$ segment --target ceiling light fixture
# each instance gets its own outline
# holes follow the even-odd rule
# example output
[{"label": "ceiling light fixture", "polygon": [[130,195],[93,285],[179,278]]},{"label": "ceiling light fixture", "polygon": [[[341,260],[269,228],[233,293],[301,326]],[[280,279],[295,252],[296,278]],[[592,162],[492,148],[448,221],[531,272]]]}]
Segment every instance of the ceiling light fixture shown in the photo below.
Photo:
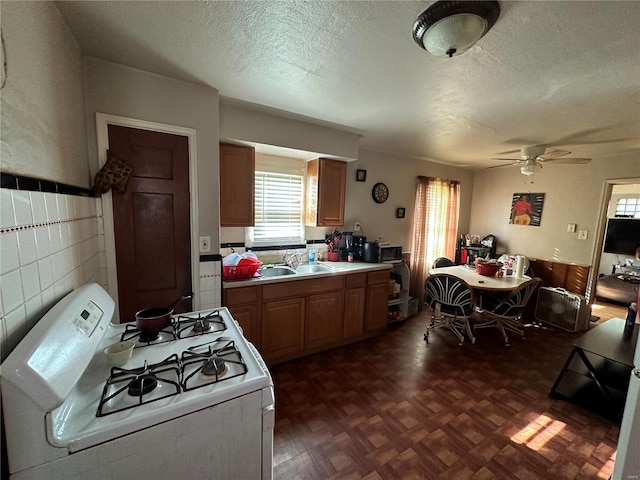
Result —
[{"label": "ceiling light fixture", "polygon": [[532,175],[538,171],[540,170],[541,166],[534,160],[527,160],[527,163],[521,166],[520,170],[523,175],[528,175],[526,176]]},{"label": "ceiling light fixture", "polygon": [[413,26],[413,38],[419,46],[435,56],[449,56],[460,55],[473,46],[496,22],[500,13],[500,6],[498,1],[437,1],[419,15]]}]

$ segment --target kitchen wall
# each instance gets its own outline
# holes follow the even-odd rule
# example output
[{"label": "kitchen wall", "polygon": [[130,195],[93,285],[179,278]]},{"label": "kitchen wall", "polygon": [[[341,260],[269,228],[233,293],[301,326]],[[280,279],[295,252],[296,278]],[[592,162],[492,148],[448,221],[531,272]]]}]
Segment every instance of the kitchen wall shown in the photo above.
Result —
[{"label": "kitchen wall", "polygon": [[37,182],[22,181],[23,190],[16,190],[15,175],[3,175],[3,187],[0,191],[0,258],[1,310],[0,347],[3,360],[47,309],[75,287],[90,281],[104,282],[104,244],[99,200],[93,197],[55,193],[56,189],[71,186],[89,188],[90,180],[83,103],[83,84],[82,59],[77,45],[52,2],[3,2],[1,22],[6,49],[7,80],[0,97],[2,172],[50,180],[45,186]]},{"label": "kitchen wall", "polygon": [[98,164],[98,155],[96,139],[96,112],[164,124],[195,129],[197,137],[197,158],[199,235],[210,236],[214,253],[219,242],[219,131],[218,92],[213,88],[193,84],[89,57],[85,60],[86,90],[86,120],[89,142],[89,156],[92,168],[96,169]]},{"label": "kitchen wall", "polygon": [[[405,253],[411,250],[412,221],[417,181],[417,176],[428,176],[460,181],[461,185],[460,212],[458,226],[459,232],[468,232],[470,217],[470,207],[473,191],[474,171],[445,165],[420,159],[406,158],[388,154],[360,149],[357,162],[349,163],[347,173],[347,190],[345,214],[345,230],[352,230],[355,221],[362,223],[363,231],[368,240],[380,239],[402,245]],[[378,204],[373,201],[371,194],[372,186],[379,181],[385,183],[389,189],[389,198],[384,204]],[[356,169],[366,169],[366,182],[356,182]],[[397,207],[405,207],[405,218],[401,219],[396,218]]]},{"label": "kitchen wall", "polygon": [[[590,163],[583,165],[547,165],[541,171],[530,177],[523,176],[516,167],[476,172],[471,208],[470,233],[486,234],[491,233],[497,236],[499,251],[525,255],[532,258],[591,266],[595,247],[598,242],[596,236],[603,197],[604,182],[608,179],[640,178],[640,157],[637,150],[602,158],[593,158]],[[512,195],[518,192],[546,193],[540,227],[509,225],[509,219]],[[588,230],[588,240],[578,240],[578,230]],[[577,223],[576,233],[567,233],[568,223]]]},{"label": "kitchen wall", "polygon": [[[337,127],[311,124],[302,119],[290,118],[277,113],[256,110],[244,105],[222,102],[220,112],[220,139],[271,145],[315,153],[307,158],[315,158],[319,156],[334,157],[348,160],[346,192],[345,226],[338,228],[342,231],[351,231],[356,221],[361,222],[365,236],[371,240],[379,238],[403,245],[405,251],[409,251],[411,244],[411,223],[415,193],[418,175],[432,176],[461,181],[461,202],[459,230],[467,232],[469,224],[470,205],[473,189],[473,171],[418,159],[412,159],[358,149],[358,134]],[[385,182],[390,190],[389,199],[383,204],[377,204],[372,200],[371,189],[376,182]],[[221,242],[244,242],[244,228],[221,228]],[[332,229],[306,227],[306,239],[321,239]],[[357,168],[367,170],[366,182],[355,182]],[[405,219],[396,219],[396,210],[399,206],[406,208]],[[223,250],[223,255],[230,252]]]}]

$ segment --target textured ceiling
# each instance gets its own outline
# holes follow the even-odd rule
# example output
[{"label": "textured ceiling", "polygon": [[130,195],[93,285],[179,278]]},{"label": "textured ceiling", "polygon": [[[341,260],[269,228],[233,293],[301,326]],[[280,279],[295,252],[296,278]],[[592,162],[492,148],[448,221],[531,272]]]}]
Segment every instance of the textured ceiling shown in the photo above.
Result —
[{"label": "textured ceiling", "polygon": [[571,156],[602,158],[631,150],[638,154],[640,147],[640,1],[531,1],[501,2],[501,14],[495,26],[470,50],[454,59],[432,57],[412,40],[412,25],[419,14],[433,2],[371,1],[231,1],[225,2],[68,1],[56,3],[85,54],[218,89],[221,96],[336,125],[361,134],[361,148],[460,165],[487,166],[499,164],[489,158],[524,146],[542,143],[573,151]]}]

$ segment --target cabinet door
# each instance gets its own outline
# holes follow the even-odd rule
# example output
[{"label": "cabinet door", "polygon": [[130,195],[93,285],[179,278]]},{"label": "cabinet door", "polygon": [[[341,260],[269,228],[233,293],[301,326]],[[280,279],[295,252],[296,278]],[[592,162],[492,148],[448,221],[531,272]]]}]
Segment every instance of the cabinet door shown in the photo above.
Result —
[{"label": "cabinet door", "polygon": [[365,323],[365,330],[368,331],[379,329],[386,326],[388,299],[388,284],[377,284],[375,285],[369,285],[367,293],[367,301]]},{"label": "cabinet door", "polygon": [[254,187],[255,153],[253,147],[249,147],[220,143],[220,226],[254,226]]},{"label": "cabinet door", "polygon": [[308,296],[306,300],[305,337],[304,347],[309,348],[317,347],[341,340],[343,332],[343,292],[330,292]]},{"label": "cabinet door", "polygon": [[365,287],[360,287],[347,290],[345,293],[344,322],[344,327],[343,334],[345,338],[359,335],[363,333],[364,325],[366,292]]},{"label": "cabinet door", "polygon": [[243,330],[245,338],[255,345],[259,351],[261,348],[260,324],[259,319],[259,306],[254,304],[252,305],[244,305],[229,307],[228,308],[232,316],[240,325]]},{"label": "cabinet door", "polygon": [[293,298],[291,299],[263,303],[262,316],[262,348],[261,352],[265,358],[272,359],[301,352],[303,348],[304,333],[305,298]]},{"label": "cabinet door", "polygon": [[326,159],[320,159],[318,185],[318,203],[317,226],[339,226],[344,224],[344,216],[347,164],[342,161]]},{"label": "cabinet door", "polygon": [[306,226],[339,226],[344,224],[344,214],[347,166],[345,162],[327,159],[317,159],[309,162],[307,166],[307,202],[305,220]]}]

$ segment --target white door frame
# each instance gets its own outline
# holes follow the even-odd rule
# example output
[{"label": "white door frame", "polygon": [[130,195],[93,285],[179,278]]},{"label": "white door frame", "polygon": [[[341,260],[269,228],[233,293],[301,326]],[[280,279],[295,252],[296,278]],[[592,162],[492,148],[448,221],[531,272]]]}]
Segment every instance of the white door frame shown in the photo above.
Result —
[{"label": "white door frame", "polygon": [[607,217],[608,209],[612,194],[613,185],[640,184],[640,178],[624,178],[622,179],[608,179],[604,181],[601,200],[600,209],[596,233],[594,249],[589,280],[587,286],[586,294],[589,304],[593,303],[595,299],[595,289],[598,276],[604,241],[604,236],[607,224]]},{"label": "white door frame", "polygon": [[[98,171],[106,163],[107,157],[106,153],[109,147],[108,130],[109,124],[183,136],[188,138],[189,161],[190,217],[192,289],[194,293],[193,302],[193,310],[199,310],[200,301],[199,294],[200,290],[199,281],[200,277],[199,246],[197,240],[199,236],[197,174],[196,130],[189,128],[170,125],[100,113],[96,113],[96,128],[98,155]],[[107,278],[107,288],[109,293],[116,302],[113,323],[120,323],[115,244],[112,191],[110,190],[101,196],[104,231]],[[96,172],[92,172],[92,176],[95,177]]]}]

